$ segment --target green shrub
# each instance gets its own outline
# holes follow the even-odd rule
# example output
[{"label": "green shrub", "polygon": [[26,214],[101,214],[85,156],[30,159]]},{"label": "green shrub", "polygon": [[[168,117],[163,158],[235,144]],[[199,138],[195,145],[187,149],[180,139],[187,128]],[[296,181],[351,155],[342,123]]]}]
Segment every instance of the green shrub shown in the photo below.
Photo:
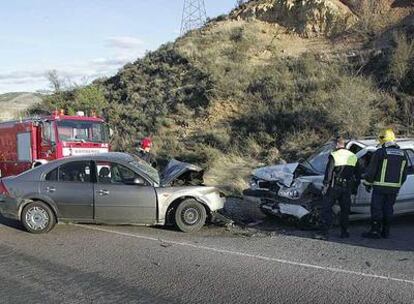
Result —
[{"label": "green shrub", "polygon": [[358,15],[358,22],[354,25],[354,30],[360,34],[369,38],[375,36],[389,26],[395,23],[399,16],[394,15],[391,9],[389,0],[354,0],[354,9]]},{"label": "green shrub", "polygon": [[392,52],[389,68],[392,79],[402,90],[409,93],[414,94],[414,40],[409,40],[405,34],[400,33],[396,33],[394,36],[395,47]]},{"label": "green shrub", "polygon": [[276,62],[259,73],[257,79],[252,80],[248,90],[250,97],[245,97],[254,101],[250,110],[243,116],[233,122],[233,132],[241,137],[260,137],[260,134],[268,134],[270,140],[262,145],[265,150],[273,146],[278,147],[284,158],[291,159],[299,156],[298,151],[306,151],[301,154],[308,154],[315,145],[324,141],[339,131],[352,136],[360,136],[369,133],[372,125],[379,115],[374,105],[378,99],[382,99],[382,95],[376,92],[372,82],[359,77],[349,75],[347,68],[335,63],[322,63],[312,56],[306,56],[302,58]]}]

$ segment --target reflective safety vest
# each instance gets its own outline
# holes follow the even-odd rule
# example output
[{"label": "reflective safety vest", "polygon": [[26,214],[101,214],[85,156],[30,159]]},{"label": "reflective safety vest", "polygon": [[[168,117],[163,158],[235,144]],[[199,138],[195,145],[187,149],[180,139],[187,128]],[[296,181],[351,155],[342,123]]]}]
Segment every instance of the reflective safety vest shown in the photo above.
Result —
[{"label": "reflective safety vest", "polygon": [[338,186],[344,188],[353,187],[360,184],[360,172],[357,158],[355,154],[345,148],[341,148],[332,152],[329,158],[328,164],[325,173],[324,182],[323,180],[324,185],[328,185],[331,187]]},{"label": "reflective safety vest", "polygon": [[331,153],[331,154],[334,160],[335,166],[336,167],[343,167],[347,166],[354,167],[357,165],[358,159],[356,155],[350,151],[345,149],[340,149],[338,150]]},{"label": "reflective safety vest", "polygon": [[407,161],[404,153],[401,149],[395,148],[384,148],[384,157],[380,166],[380,170],[376,176],[373,185],[376,186],[394,188],[401,188],[403,182],[404,174],[407,165]]}]

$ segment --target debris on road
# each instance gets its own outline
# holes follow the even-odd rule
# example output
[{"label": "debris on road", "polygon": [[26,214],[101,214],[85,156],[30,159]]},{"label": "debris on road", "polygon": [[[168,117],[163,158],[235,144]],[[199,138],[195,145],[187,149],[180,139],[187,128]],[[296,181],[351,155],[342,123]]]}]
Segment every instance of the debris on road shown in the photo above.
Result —
[{"label": "debris on road", "polygon": [[171,245],[173,244],[165,243],[161,243],[160,246],[166,248],[173,246]]}]

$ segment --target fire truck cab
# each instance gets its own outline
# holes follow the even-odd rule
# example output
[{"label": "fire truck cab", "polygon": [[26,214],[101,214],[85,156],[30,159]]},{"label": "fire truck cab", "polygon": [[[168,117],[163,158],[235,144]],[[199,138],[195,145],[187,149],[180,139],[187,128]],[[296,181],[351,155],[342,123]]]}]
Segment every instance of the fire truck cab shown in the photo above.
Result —
[{"label": "fire truck cab", "polygon": [[62,111],[47,116],[10,121],[0,123],[0,177],[15,175],[19,174],[34,167],[48,162],[49,161],[69,156],[83,155],[109,152],[110,148],[109,141],[109,128],[103,119],[98,117],[86,117],[83,112],[78,112],[76,116],[65,115]]}]

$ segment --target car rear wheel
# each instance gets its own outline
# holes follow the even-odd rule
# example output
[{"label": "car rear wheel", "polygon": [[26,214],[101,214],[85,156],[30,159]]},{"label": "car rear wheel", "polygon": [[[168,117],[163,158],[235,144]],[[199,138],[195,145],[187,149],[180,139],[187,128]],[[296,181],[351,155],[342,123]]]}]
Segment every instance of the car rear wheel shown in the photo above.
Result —
[{"label": "car rear wheel", "polygon": [[193,199],[187,199],[179,204],[175,211],[175,224],[177,228],[183,232],[188,233],[199,231],[205,224],[207,218],[207,214],[206,210],[202,204]]},{"label": "car rear wheel", "polygon": [[56,218],[53,212],[49,206],[42,202],[33,202],[25,206],[22,212],[21,219],[23,225],[28,232],[36,234],[46,233],[53,229],[56,223]]}]

